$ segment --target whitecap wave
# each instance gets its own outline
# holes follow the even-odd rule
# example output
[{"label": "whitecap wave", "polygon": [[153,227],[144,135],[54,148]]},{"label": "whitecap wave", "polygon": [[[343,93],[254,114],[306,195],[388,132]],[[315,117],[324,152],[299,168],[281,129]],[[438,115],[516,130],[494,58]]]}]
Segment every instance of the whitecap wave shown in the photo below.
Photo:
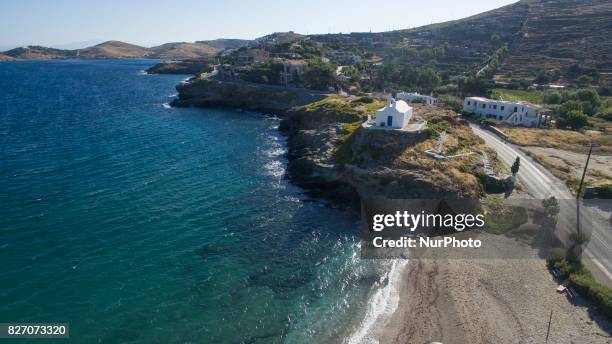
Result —
[{"label": "whitecap wave", "polygon": [[284,164],[280,161],[271,161],[264,165],[264,169],[265,169],[267,174],[275,177],[279,178],[283,176],[285,172],[285,168]]},{"label": "whitecap wave", "polygon": [[171,107],[172,106],[168,103],[163,103],[162,106],[167,109],[170,109]]},{"label": "whitecap wave", "polygon": [[345,344],[378,344],[377,334],[373,333],[375,328],[382,329],[384,323],[397,309],[399,302],[399,290],[402,272],[408,261],[406,260],[394,260],[388,272],[383,275],[377,283],[378,288],[372,295],[368,303],[365,318],[361,321],[360,326],[345,342]]}]

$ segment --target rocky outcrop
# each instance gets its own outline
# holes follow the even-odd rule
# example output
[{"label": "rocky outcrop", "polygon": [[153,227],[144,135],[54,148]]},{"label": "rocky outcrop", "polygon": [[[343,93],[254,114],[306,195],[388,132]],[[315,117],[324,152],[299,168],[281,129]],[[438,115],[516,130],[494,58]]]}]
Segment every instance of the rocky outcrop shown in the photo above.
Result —
[{"label": "rocky outcrop", "polygon": [[271,113],[280,116],[293,107],[311,103],[325,98],[326,94],[310,90],[272,85],[255,84],[241,81],[222,81],[200,78],[176,86],[179,93],[178,98],[172,102],[172,106],[224,106]]},{"label": "rocky outcrop", "polygon": [[[362,128],[361,124],[368,113],[377,107],[378,103],[362,103],[358,97],[327,96],[308,90],[238,82],[231,82],[203,79],[196,79],[178,86],[179,96],[173,104],[179,106],[225,106],[271,113],[283,117],[279,128],[287,137],[288,177],[297,185],[302,187],[313,195],[341,202],[358,204],[362,194],[370,197],[381,196],[391,198],[444,198],[475,199],[479,197],[481,189],[476,173],[482,169],[482,159],[470,156],[444,161],[436,161],[423,152],[434,147],[435,141],[428,130],[410,132]],[[446,145],[451,153],[464,151],[466,145],[479,145],[466,123],[456,119],[456,115],[450,111],[415,104],[415,117],[423,121],[429,116],[437,117],[431,128],[444,128],[449,137]]]},{"label": "rocky outcrop", "polygon": [[152,74],[184,74],[195,75],[207,72],[211,72],[213,69],[208,60],[196,59],[188,59],[190,60],[174,61],[167,61],[159,63],[147,69],[147,73]]}]

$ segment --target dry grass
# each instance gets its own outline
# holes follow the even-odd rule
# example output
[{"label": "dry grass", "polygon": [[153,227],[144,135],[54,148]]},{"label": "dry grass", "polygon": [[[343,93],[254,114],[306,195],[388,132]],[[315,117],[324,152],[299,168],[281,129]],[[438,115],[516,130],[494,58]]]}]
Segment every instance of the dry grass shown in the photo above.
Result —
[{"label": "dry grass", "polygon": [[541,147],[556,148],[573,152],[584,153],[588,152],[589,143],[592,142],[600,146],[594,148],[593,152],[597,154],[608,155],[612,155],[612,135],[603,133],[596,131],[588,131],[582,132],[557,129],[516,128],[500,128],[512,143],[523,146],[536,146]]},{"label": "dry grass", "polygon": [[[583,162],[579,162],[569,156],[564,156],[561,154],[539,154],[527,148],[520,149],[533,159],[543,166],[555,176],[565,182],[565,183],[571,191],[576,192],[578,188],[583,168]],[[593,158],[588,170],[585,181],[587,186],[599,186],[608,184],[612,184],[612,176],[599,168]]]},{"label": "dry grass", "polygon": [[[482,192],[478,176],[482,171],[482,159],[480,155],[470,155],[444,160],[436,160],[425,154],[425,150],[434,148],[436,139],[431,138],[412,146],[407,147],[389,167],[393,169],[404,169],[414,171],[428,171],[422,174],[430,184],[445,188],[462,190],[466,194],[476,197]],[[452,155],[481,150],[486,151],[492,161],[496,159],[496,153],[487,146],[484,141],[475,135],[469,126],[458,119],[453,111],[436,108],[431,108],[421,105],[413,104],[415,111],[415,116],[423,117],[436,122],[445,128],[447,135],[444,144],[444,155]]]}]

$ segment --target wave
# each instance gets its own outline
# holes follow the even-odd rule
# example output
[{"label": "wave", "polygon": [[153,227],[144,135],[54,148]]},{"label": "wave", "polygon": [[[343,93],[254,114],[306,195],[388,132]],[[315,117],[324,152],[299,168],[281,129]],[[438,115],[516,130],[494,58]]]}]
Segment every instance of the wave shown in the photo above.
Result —
[{"label": "wave", "polygon": [[171,107],[172,106],[168,103],[163,103],[162,106],[167,109],[170,109]]},{"label": "wave", "polygon": [[345,342],[345,344],[378,344],[377,334],[373,331],[375,328],[382,329],[382,326],[376,326],[383,324],[396,310],[399,304],[399,290],[402,271],[409,261],[405,260],[394,260],[388,272],[383,275],[377,283],[379,286],[369,299],[365,316],[361,322],[359,327]]}]

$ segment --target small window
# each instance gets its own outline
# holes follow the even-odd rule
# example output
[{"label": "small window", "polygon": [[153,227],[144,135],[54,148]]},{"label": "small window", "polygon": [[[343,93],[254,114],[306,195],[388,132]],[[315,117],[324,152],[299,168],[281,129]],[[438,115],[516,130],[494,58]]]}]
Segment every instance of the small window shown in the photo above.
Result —
[{"label": "small window", "polygon": [[499,108],[503,111],[505,107],[503,106],[502,106]]},{"label": "small window", "polygon": [[467,103],[467,105],[470,105],[471,104],[469,100]]},{"label": "small window", "polygon": [[497,109],[497,105],[493,105],[493,109]]},{"label": "small window", "polygon": [[518,107],[514,107],[514,112],[517,112],[518,111]]},{"label": "small window", "polygon": [[482,108],[486,108],[486,104],[482,104]]}]

